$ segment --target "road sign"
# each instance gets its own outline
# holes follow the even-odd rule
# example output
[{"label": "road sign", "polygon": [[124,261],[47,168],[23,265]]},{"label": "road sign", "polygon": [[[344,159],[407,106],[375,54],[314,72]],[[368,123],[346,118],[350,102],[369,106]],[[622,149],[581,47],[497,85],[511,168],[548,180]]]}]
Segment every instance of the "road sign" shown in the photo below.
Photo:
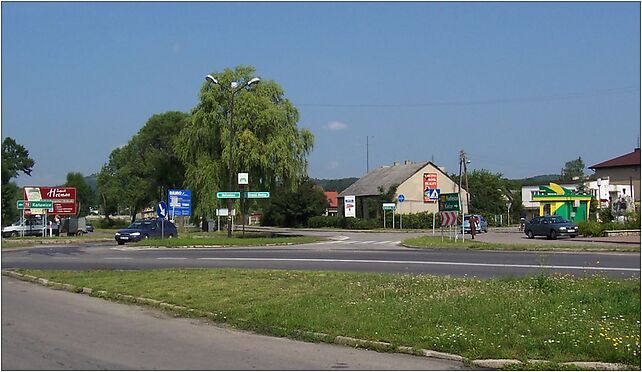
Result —
[{"label": "road sign", "polygon": [[424,194],[424,200],[428,200],[431,202],[435,202],[439,200],[440,190],[441,189],[427,189]]},{"label": "road sign", "polygon": [[157,214],[159,218],[165,218],[165,217],[167,214],[167,204],[163,201],[162,201],[158,203],[156,210]]},{"label": "road sign", "polygon": [[53,202],[52,200],[30,201],[21,200],[17,200],[17,209],[49,209],[53,208]]},{"label": "road sign", "polygon": [[424,197],[423,199],[424,203],[434,203],[438,201],[438,200],[431,199],[429,194],[426,194],[426,191],[430,189],[437,189],[437,173],[424,173],[423,176],[423,183]]},{"label": "road sign", "polygon": [[458,212],[453,212],[447,211],[449,212],[440,212],[441,218],[441,226],[449,226],[456,225],[457,223],[457,216]]},{"label": "road sign", "polygon": [[383,203],[382,207],[384,211],[385,210],[395,210],[396,208],[396,207],[395,203]]},{"label": "road sign", "polygon": [[249,192],[249,191],[245,193],[245,197],[248,198],[269,198],[270,196],[270,192]]},{"label": "road sign", "polygon": [[180,190],[170,189],[168,191],[169,209],[173,217],[174,216],[191,216],[191,190]]},{"label": "road sign", "polygon": [[238,184],[241,185],[246,185],[250,182],[248,182],[249,178],[248,173],[238,173]]},{"label": "road sign", "polygon": [[240,192],[217,192],[217,199],[239,199],[240,197]]},{"label": "road sign", "polygon": [[405,201],[405,196],[402,194],[401,193],[398,197],[399,204],[400,203],[401,203]]},{"label": "road sign", "polygon": [[444,194],[440,194],[439,199],[439,211],[460,211],[459,204],[459,194],[455,193],[446,193]]}]

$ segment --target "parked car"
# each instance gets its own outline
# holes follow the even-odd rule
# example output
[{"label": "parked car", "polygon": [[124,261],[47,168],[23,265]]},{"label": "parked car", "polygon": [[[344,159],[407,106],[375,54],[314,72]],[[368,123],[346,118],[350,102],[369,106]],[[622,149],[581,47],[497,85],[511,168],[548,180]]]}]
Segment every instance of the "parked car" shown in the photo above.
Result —
[{"label": "parked car", "polygon": [[137,220],[126,228],[118,231],[115,235],[116,242],[120,245],[133,241],[139,241],[143,239],[156,238],[161,238],[161,230],[164,238],[168,238],[170,239],[178,236],[176,226],[171,221],[155,219],[148,219],[146,220]]},{"label": "parked car", "polygon": [[94,230],[93,226],[89,224],[86,224],[86,232],[93,232]]},{"label": "parked car", "polygon": [[[478,220],[476,228],[476,232],[480,233],[481,232],[488,232],[488,223],[486,219],[482,216],[477,214],[474,216],[476,216]],[[470,233],[471,231],[470,224],[469,220],[472,215],[465,215],[463,225],[465,234],[466,233]]]},{"label": "parked car", "polygon": [[[46,229],[45,234],[49,235],[49,225],[43,225],[42,217],[28,217],[21,221],[18,221],[9,226],[2,228],[2,237],[34,236],[42,236],[45,229]],[[52,232],[55,236],[59,236],[59,229],[56,223],[51,224]]]},{"label": "parked car", "polygon": [[561,217],[561,216],[554,215],[552,216],[544,216],[536,217],[526,224],[524,230],[525,234],[531,239],[537,236],[545,236],[550,239],[555,239],[559,236],[569,236],[572,238],[576,237],[578,233],[578,226],[575,224]]}]

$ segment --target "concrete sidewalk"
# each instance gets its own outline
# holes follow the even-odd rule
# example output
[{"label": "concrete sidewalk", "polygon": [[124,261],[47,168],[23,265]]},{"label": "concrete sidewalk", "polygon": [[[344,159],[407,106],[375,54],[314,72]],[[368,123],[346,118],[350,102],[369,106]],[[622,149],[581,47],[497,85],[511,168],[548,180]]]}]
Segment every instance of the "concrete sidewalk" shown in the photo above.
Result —
[{"label": "concrete sidewalk", "polygon": [[[545,237],[537,237],[530,239],[521,231],[516,227],[510,227],[508,228],[490,228],[489,233],[476,234],[476,239],[483,242],[494,243],[529,244],[544,244],[557,245],[561,244],[566,245],[580,244],[587,245],[598,245],[602,244],[625,245],[629,246],[641,244],[641,236],[622,236],[600,237],[581,237],[571,238],[561,237],[555,240],[550,240]],[[470,235],[466,234],[466,239],[470,239]]]}]

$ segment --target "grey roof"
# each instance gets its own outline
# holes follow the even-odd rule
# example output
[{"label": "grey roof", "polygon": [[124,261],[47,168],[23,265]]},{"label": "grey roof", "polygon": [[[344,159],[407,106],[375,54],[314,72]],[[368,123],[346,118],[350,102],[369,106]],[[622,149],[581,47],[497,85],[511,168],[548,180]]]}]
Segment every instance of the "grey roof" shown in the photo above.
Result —
[{"label": "grey roof", "polygon": [[368,173],[346,189],[341,192],[337,197],[343,197],[347,195],[362,196],[380,195],[379,187],[383,187],[385,193],[392,185],[400,185],[414,174],[430,163],[428,162],[421,162],[405,165],[397,165],[384,167],[373,170]]}]

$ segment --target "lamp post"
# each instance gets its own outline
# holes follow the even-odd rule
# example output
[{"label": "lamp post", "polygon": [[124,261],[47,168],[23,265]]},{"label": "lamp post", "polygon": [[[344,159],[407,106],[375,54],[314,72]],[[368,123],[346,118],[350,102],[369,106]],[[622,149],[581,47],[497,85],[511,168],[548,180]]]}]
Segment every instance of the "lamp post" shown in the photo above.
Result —
[{"label": "lamp post", "polygon": [[[228,177],[228,191],[232,192],[232,180],[233,176],[232,165],[232,154],[233,132],[233,115],[235,95],[244,88],[249,87],[254,84],[259,82],[261,78],[255,77],[244,83],[231,82],[229,91],[230,97],[230,108],[228,116],[228,120],[230,133],[229,138],[229,149],[228,168],[229,172]],[[232,202],[229,197],[227,200],[227,207],[228,211],[227,218],[228,223],[227,227],[228,235],[227,233],[228,238],[232,238],[232,218],[231,214],[232,206]],[[208,74],[205,78],[208,83],[218,85],[222,87],[216,78]]]}]

